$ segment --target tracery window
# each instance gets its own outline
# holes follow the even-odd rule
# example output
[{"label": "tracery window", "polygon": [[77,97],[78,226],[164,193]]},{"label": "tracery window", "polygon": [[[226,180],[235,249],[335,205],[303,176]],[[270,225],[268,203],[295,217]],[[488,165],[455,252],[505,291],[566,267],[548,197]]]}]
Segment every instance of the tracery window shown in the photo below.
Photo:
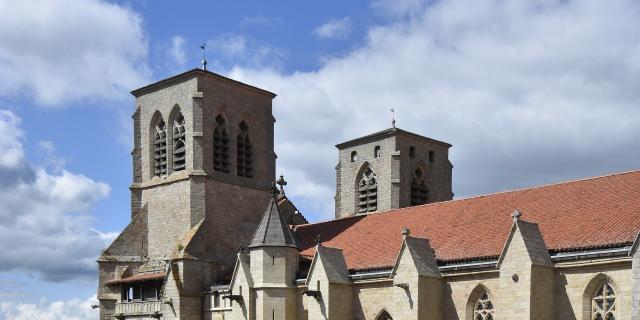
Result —
[{"label": "tracery window", "polygon": [[596,294],[592,300],[592,320],[615,320],[616,306],[616,296],[615,292],[611,283],[607,281],[598,289]]},{"label": "tracery window", "polygon": [[474,320],[494,320],[494,307],[487,292],[484,289],[480,294],[478,299],[475,304],[473,310]]},{"label": "tracery window", "polygon": [[155,126],[154,131],[153,153],[154,159],[154,176],[161,176],[167,174],[167,150],[166,131],[166,127],[164,121],[160,119]]},{"label": "tracery window", "polygon": [[372,212],[377,210],[377,179],[375,174],[369,165],[363,172],[360,180],[358,184],[358,212],[361,213]]},{"label": "tracery window", "polygon": [[389,313],[385,310],[386,311],[382,311],[376,318],[376,320],[393,320]]},{"label": "tracery window", "polygon": [[237,175],[247,177],[253,177],[253,167],[252,146],[251,141],[249,135],[249,127],[243,120],[239,126],[240,132],[237,138]]},{"label": "tracery window", "polygon": [[216,128],[214,129],[213,150],[213,165],[215,171],[221,171],[227,173],[230,171],[229,154],[229,141],[225,119],[220,115],[218,115],[215,120],[216,122]]},{"label": "tracery window", "polygon": [[418,205],[425,204],[429,202],[429,192],[426,183],[426,179],[425,175],[423,171],[420,167],[417,167],[414,172],[414,174],[411,183],[411,205]]}]

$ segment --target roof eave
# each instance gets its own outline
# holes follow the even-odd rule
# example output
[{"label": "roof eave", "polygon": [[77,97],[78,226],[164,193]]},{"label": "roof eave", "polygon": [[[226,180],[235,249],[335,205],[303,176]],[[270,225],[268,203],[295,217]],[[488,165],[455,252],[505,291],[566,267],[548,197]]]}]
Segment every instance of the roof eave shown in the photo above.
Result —
[{"label": "roof eave", "polygon": [[341,149],[347,148],[360,143],[373,141],[392,136],[399,134],[407,135],[432,142],[448,148],[452,147],[452,145],[448,143],[438,140],[424,136],[411,132],[397,128],[390,128],[357,138],[346,141],[335,145],[336,148]]},{"label": "roof eave", "polygon": [[190,77],[199,75],[212,76],[221,80],[235,84],[255,92],[268,96],[272,99],[278,96],[274,93],[245,83],[221,75],[210,71],[195,68],[168,78],[163,79],[153,83],[134,90],[130,92],[136,98],[147,93],[154,91],[163,86],[170,84],[179,82]]}]

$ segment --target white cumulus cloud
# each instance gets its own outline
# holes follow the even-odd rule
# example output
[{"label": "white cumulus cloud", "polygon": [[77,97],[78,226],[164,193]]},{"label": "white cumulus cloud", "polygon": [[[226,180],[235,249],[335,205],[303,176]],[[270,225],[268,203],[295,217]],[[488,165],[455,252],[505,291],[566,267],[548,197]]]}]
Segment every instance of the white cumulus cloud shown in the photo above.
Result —
[{"label": "white cumulus cloud", "polygon": [[[412,14],[402,14],[386,24],[371,27],[364,44],[344,56],[330,59],[317,71],[286,74],[270,70],[239,66],[228,72],[231,77],[266,88],[279,94],[274,103],[279,171],[292,172],[288,186],[289,194],[305,194],[315,211],[305,213],[315,219],[327,219],[333,215],[332,191],[335,185],[336,143],[390,127],[389,107],[396,106],[398,127],[452,143],[453,187],[457,197],[461,197],[631,169],[640,167],[640,149],[636,146],[640,138],[640,37],[640,3],[632,0],[605,2],[596,0],[576,1],[553,0],[537,1],[480,1],[451,0],[429,3],[406,1],[405,9]],[[377,6],[392,5],[395,1],[378,1]]]},{"label": "white cumulus cloud", "polygon": [[184,49],[185,38],[181,36],[177,35],[177,36],[172,37],[171,44],[169,51],[169,55],[173,58],[175,63],[179,66],[183,66],[186,62],[186,55]]},{"label": "white cumulus cloud", "polygon": [[43,302],[38,304],[9,302],[0,302],[0,319],[13,320],[79,320],[96,319],[99,315],[99,311],[91,306],[97,304],[97,299],[95,295],[85,300],[77,299],[73,299],[65,301],[57,301],[49,303]]},{"label": "white cumulus cloud", "polygon": [[146,66],[148,47],[140,16],[126,7],[100,0],[24,0],[18,1],[0,0],[0,79],[0,94],[7,96],[17,95],[30,97],[41,105],[58,106],[69,102],[102,100],[107,101],[120,101],[128,96],[128,90],[148,81],[150,73]]},{"label": "white cumulus cloud", "polygon": [[320,26],[313,31],[313,34],[321,38],[336,39],[336,38],[343,39],[347,38],[351,30],[351,19],[348,17],[346,17],[341,19],[328,21],[328,22]]},{"label": "white cumulus cloud", "polygon": [[4,243],[8,250],[0,250],[0,271],[18,271],[37,275],[48,281],[61,281],[71,279],[93,278],[95,274],[95,261],[101,249],[107,246],[114,237],[112,233],[102,233],[91,228],[92,218],[90,212],[95,203],[109,194],[110,188],[107,184],[96,181],[81,174],[73,173],[61,168],[55,173],[48,172],[45,168],[29,163],[25,157],[23,144],[24,140],[19,118],[11,112],[0,110],[0,187],[0,243]]}]

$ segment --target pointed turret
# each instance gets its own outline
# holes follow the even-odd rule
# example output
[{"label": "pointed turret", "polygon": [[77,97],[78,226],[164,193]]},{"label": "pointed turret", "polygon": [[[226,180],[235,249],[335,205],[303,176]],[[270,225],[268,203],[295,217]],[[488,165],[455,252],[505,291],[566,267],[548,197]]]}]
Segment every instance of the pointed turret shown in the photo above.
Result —
[{"label": "pointed turret", "polygon": [[271,196],[268,205],[249,245],[250,257],[250,272],[253,282],[253,289],[255,293],[255,319],[273,319],[290,320],[299,319],[296,315],[297,287],[295,283],[295,276],[298,269],[298,263],[299,257],[298,246],[290,229],[278,208],[276,198],[279,192],[274,184]]},{"label": "pointed turret", "polygon": [[269,247],[291,247],[296,248],[298,247],[294,237],[289,227],[286,223],[277,205],[276,194],[277,190],[274,186],[275,191],[271,194],[270,199],[261,221],[257,228],[255,233],[250,243],[249,248],[254,248],[266,246]]}]

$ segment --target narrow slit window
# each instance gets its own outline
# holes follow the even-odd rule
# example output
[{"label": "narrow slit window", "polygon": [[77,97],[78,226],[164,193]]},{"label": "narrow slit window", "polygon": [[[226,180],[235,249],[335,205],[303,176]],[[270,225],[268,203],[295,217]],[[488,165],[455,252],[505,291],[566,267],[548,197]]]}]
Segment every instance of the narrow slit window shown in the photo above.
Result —
[{"label": "narrow slit window", "polygon": [[415,146],[410,146],[409,149],[409,157],[411,158],[415,158]]},{"label": "narrow slit window", "polygon": [[186,159],[185,131],[185,122],[184,118],[181,113],[178,113],[175,118],[173,125],[173,171],[181,171],[185,169]]},{"label": "narrow slit window", "polygon": [[374,149],[374,158],[379,158],[381,155],[381,147],[379,146],[375,146]]},{"label": "narrow slit window", "polygon": [[428,155],[429,161],[430,162],[435,162],[435,152],[433,151],[429,151]]},{"label": "narrow slit window", "polygon": [[356,151],[352,151],[350,157],[350,161],[352,162],[356,162],[358,158],[357,153]]}]

